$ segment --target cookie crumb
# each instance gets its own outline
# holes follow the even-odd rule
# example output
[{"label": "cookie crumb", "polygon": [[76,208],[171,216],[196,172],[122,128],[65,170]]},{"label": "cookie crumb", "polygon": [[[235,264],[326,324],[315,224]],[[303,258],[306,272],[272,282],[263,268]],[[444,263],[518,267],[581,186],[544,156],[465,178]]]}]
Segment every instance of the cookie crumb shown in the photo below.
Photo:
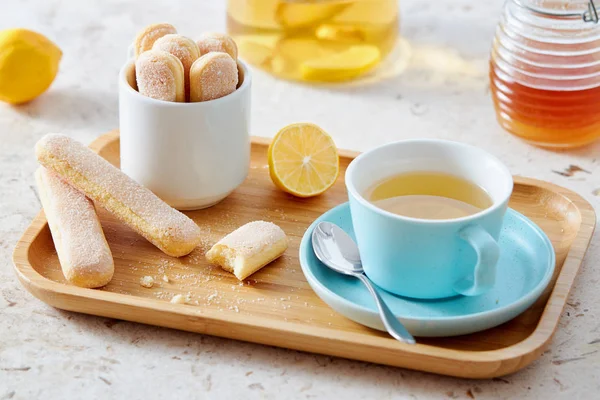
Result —
[{"label": "cookie crumb", "polygon": [[154,278],[151,276],[145,276],[140,279],[140,285],[146,288],[149,288],[153,287],[154,283]]},{"label": "cookie crumb", "polygon": [[215,299],[216,299],[218,295],[217,292],[216,292],[212,294],[207,297],[207,301],[210,302]]},{"label": "cookie crumb", "polygon": [[176,294],[178,295],[173,296],[170,302],[176,304],[185,304],[187,301],[186,297],[180,294]]},{"label": "cookie crumb", "polygon": [[170,280],[169,279],[167,275],[165,275],[167,274],[163,275],[162,280],[167,283],[169,283]]},{"label": "cookie crumb", "polygon": [[191,294],[189,291],[188,293],[184,295],[180,294],[175,295],[171,298],[170,302],[176,304],[188,304],[191,302],[192,298]]}]

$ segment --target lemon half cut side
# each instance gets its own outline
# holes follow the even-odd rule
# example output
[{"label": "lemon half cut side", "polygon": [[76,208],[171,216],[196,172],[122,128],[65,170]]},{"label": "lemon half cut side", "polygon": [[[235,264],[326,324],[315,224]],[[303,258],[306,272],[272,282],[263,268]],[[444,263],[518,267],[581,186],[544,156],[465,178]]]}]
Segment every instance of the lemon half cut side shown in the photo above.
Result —
[{"label": "lemon half cut side", "polygon": [[270,175],[275,185],[284,191],[298,197],[312,197],[323,193],[334,184],[339,174],[339,158],[336,146],[331,136],[315,124],[307,123],[296,123],[285,127],[279,131],[273,140],[268,150],[268,160]]}]

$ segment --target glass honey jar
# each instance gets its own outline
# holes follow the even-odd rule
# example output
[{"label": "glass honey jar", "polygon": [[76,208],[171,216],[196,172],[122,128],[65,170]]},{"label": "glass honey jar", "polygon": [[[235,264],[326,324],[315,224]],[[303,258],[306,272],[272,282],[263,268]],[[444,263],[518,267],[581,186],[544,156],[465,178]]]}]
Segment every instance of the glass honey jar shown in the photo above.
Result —
[{"label": "glass honey jar", "polygon": [[600,31],[597,10],[593,0],[507,0],[502,17],[497,29],[491,52],[490,67],[490,88],[498,120],[501,126],[509,132],[535,145],[552,148],[565,148],[583,146],[600,138]]},{"label": "glass honey jar", "polygon": [[370,72],[393,50],[398,34],[398,0],[227,0],[227,23],[228,31],[238,44],[240,55],[245,60],[281,78],[294,80],[316,82],[332,82],[353,80]]}]

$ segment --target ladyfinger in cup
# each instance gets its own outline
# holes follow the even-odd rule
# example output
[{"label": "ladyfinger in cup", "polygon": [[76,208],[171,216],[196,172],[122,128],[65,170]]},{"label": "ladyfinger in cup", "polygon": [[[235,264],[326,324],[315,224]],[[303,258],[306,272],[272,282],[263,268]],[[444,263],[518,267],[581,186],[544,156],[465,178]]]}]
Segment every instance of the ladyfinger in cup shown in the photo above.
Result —
[{"label": "ladyfinger in cup", "polygon": [[173,102],[185,102],[186,98],[184,68],[182,62],[176,57],[166,51],[154,50],[150,50],[143,53],[136,59],[135,64],[136,80],[139,93],[143,95],[154,99]]},{"label": "ladyfinger in cup", "polygon": [[212,32],[203,34],[197,42],[198,47],[200,51],[201,56],[208,53],[213,52],[222,52],[226,53],[231,56],[235,60],[237,60],[238,52],[237,46],[234,40],[229,36],[225,34]]},{"label": "ladyfinger in cup", "polygon": [[170,34],[162,37],[155,42],[152,48],[154,50],[165,51],[176,57],[181,61],[184,71],[185,89],[186,97],[189,97],[189,72],[192,65],[200,56],[198,47],[193,40],[182,35]]},{"label": "ladyfinger in cup", "polygon": [[109,283],[113,276],[114,270],[114,261],[93,204],[85,195],[74,188],[55,175],[41,166],[35,173],[40,198],[47,220],[64,276],[71,283],[77,286],[89,288],[101,287]]},{"label": "ladyfinger in cup", "polygon": [[201,232],[198,226],[188,217],[168,205],[148,189],[137,183],[107,161],[80,143],[64,135],[50,134],[40,139],[36,145],[36,155],[39,162],[96,203],[104,208],[124,223],[144,237],[168,255],[177,257],[189,254],[201,241]]},{"label": "ladyfinger in cup", "polygon": [[243,280],[282,255],[288,247],[288,238],[280,227],[270,222],[262,221],[253,221],[242,226],[220,240],[206,253],[206,257],[209,262],[220,266],[225,270],[234,274],[239,280]]},{"label": "ladyfinger in cup", "polygon": [[176,34],[177,32],[176,28],[170,24],[164,23],[155,24],[149,25],[139,32],[136,37],[134,43],[134,51],[135,57],[139,56],[146,51],[150,50],[158,39],[168,34]]},{"label": "ladyfinger in cup", "polygon": [[237,63],[228,54],[220,52],[212,52],[199,57],[193,64],[190,71],[190,102],[196,102],[207,101],[220,98],[232,93],[236,90],[238,79]]}]

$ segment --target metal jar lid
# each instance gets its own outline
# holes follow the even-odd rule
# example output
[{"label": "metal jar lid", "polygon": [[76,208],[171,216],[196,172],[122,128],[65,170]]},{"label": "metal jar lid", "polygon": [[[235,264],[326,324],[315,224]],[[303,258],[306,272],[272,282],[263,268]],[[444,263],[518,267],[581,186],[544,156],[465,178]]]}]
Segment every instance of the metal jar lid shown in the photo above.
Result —
[{"label": "metal jar lid", "polygon": [[512,0],[517,4],[522,7],[526,8],[532,11],[543,15],[557,17],[581,17],[584,22],[589,22],[598,23],[600,19],[599,18],[598,11],[595,5],[593,0],[589,0],[588,7],[586,11],[582,13],[578,12],[553,12],[546,9],[540,8],[530,5],[525,4],[522,0]]}]

